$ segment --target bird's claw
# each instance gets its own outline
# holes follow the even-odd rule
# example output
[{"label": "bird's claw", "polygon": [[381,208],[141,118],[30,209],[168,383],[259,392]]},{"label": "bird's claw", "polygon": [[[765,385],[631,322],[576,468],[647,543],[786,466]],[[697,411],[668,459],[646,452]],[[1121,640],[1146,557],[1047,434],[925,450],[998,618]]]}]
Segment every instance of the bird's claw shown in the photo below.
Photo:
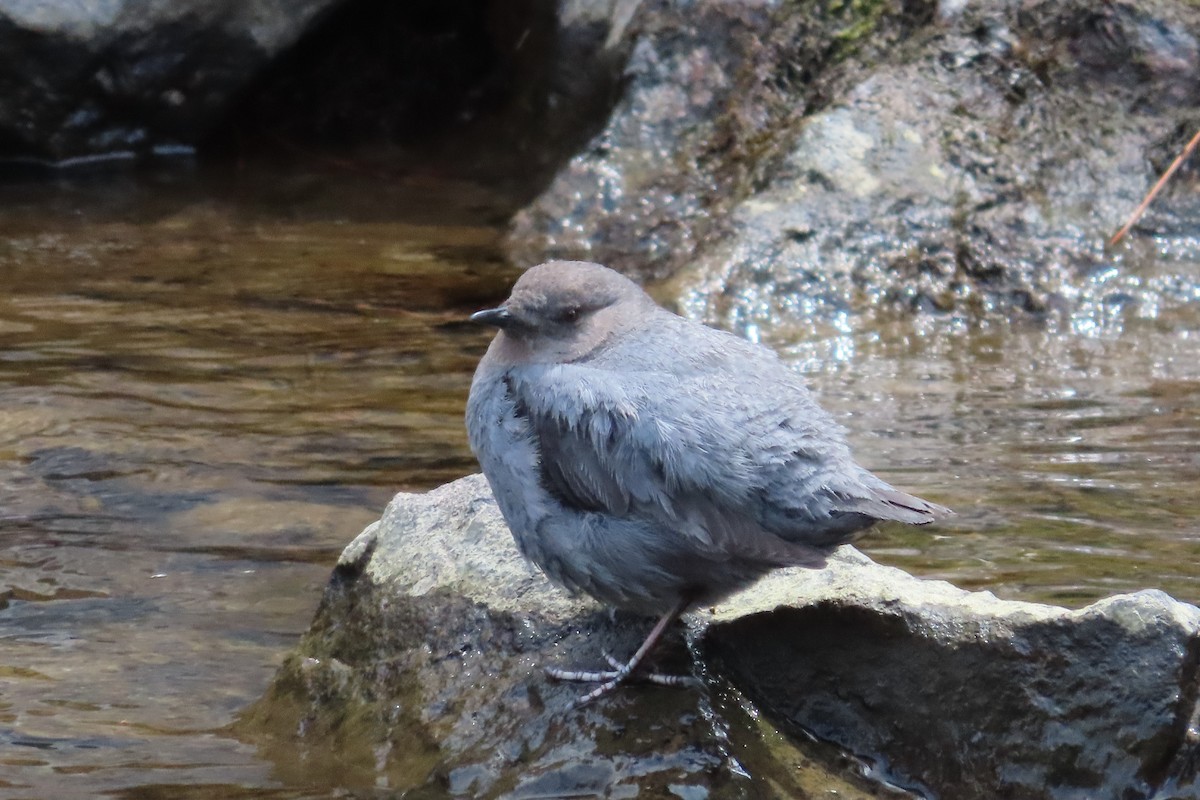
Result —
[{"label": "bird's claw", "polygon": [[625,682],[635,680],[671,687],[694,685],[698,682],[694,677],[687,675],[672,675],[653,672],[641,672],[636,669],[636,664],[621,662],[606,651],[602,651],[603,658],[613,669],[609,671],[601,670],[570,670],[554,667],[545,668],[546,674],[555,680],[577,682],[600,683],[597,687],[572,703],[572,707],[580,707],[609,693]]}]

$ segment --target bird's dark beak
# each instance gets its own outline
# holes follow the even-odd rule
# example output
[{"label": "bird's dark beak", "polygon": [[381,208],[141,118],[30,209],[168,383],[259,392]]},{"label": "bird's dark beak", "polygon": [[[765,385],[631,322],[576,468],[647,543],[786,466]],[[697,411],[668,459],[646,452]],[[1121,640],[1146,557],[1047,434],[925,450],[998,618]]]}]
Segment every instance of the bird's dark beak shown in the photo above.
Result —
[{"label": "bird's dark beak", "polygon": [[511,314],[507,308],[502,306],[496,308],[479,311],[471,315],[469,319],[473,322],[489,325],[503,329],[510,327],[516,323],[516,318]]}]

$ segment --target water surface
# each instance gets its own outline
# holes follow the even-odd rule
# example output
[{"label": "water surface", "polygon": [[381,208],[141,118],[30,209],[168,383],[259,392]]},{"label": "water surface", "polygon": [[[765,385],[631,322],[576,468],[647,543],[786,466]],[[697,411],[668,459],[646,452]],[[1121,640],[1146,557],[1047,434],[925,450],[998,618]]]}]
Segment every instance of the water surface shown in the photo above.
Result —
[{"label": "water surface", "polygon": [[[307,625],[337,552],[400,490],[426,489],[475,469],[460,421],[470,375],[489,335],[461,322],[466,314],[503,296],[514,275],[497,254],[506,199],[443,177],[235,171],[222,174],[111,176],[0,187],[0,459],[0,792],[4,797],[229,797],[330,796],[338,786],[301,786],[284,768],[224,732],[239,710],[263,693],[277,664]],[[880,314],[869,328],[822,324],[770,336],[848,429],[861,460],[898,485],[956,508],[958,517],[934,529],[885,528],[862,543],[878,560],[1008,597],[1079,605],[1114,592],[1156,586],[1192,602],[1200,599],[1200,455],[1200,312],[1196,305],[1111,315],[1091,326],[912,321]]]}]

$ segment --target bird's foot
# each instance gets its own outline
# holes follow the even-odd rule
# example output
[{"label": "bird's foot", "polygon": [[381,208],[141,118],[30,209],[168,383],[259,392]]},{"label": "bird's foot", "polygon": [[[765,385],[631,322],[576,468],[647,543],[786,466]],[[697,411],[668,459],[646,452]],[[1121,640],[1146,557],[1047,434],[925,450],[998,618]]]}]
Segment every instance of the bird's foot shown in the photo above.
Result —
[{"label": "bird's foot", "polygon": [[577,707],[587,704],[609,693],[621,685],[631,680],[637,680],[664,686],[678,686],[693,685],[698,682],[694,677],[685,675],[672,675],[653,672],[641,672],[636,669],[639,665],[637,659],[626,663],[620,661],[604,650],[601,654],[613,669],[608,671],[602,670],[589,671],[577,670],[568,670],[555,667],[548,667],[544,670],[549,677],[562,681],[600,683],[595,689],[577,699],[571,707]]},{"label": "bird's foot", "polygon": [[[694,685],[698,683],[697,679],[689,675],[675,675],[652,672],[639,672],[630,676],[643,681],[663,686],[675,686]],[[603,673],[611,676],[615,675],[626,666],[607,651],[602,651],[602,656],[616,672]]]}]

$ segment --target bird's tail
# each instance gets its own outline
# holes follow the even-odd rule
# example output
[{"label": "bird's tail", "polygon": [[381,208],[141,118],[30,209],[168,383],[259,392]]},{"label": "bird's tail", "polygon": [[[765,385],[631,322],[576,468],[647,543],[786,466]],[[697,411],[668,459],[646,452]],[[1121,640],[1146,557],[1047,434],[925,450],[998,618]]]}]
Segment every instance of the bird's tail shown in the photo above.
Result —
[{"label": "bird's tail", "polygon": [[874,499],[879,506],[880,514],[873,511],[867,512],[882,520],[894,520],[916,525],[924,525],[955,514],[951,509],[889,487],[873,491]]},{"label": "bird's tail", "polygon": [[862,482],[857,491],[849,492],[838,492],[838,511],[865,515],[880,521],[897,521],[915,525],[924,525],[955,514],[950,509],[898,490],[867,472],[867,479]]}]

